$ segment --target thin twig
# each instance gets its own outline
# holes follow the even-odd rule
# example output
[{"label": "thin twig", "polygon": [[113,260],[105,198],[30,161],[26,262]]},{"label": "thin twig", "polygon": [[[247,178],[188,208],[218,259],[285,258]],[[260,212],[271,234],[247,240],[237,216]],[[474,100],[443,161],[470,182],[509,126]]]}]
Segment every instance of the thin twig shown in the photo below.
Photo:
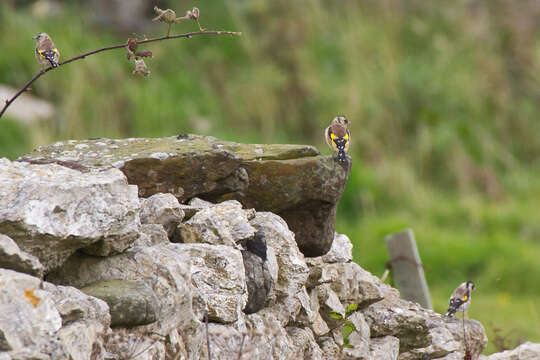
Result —
[{"label": "thin twig", "polygon": [[[136,42],[139,44],[147,43],[169,39],[184,38],[190,38],[197,35],[227,35],[240,36],[242,32],[220,31],[198,31],[170,36],[169,35],[150,39],[143,40]],[[41,70],[17,92],[14,96],[7,100],[6,99],[3,107],[0,111],[0,119],[9,106],[24,92],[29,88],[32,83],[47,72],[53,69],[52,66]],[[122,48],[126,48],[127,43],[102,48],[85,53],[71,58],[57,64],[61,66],[77,60],[83,59],[88,56],[105,51]]]},{"label": "thin twig", "polygon": [[463,313],[462,322],[463,332],[463,336],[465,351],[464,359],[466,359],[470,358],[470,353],[469,346],[467,340],[465,328],[465,310],[463,307],[462,311]]},{"label": "thin twig", "polygon": [[242,352],[243,348],[246,335],[245,332],[242,337],[242,338],[239,351],[237,360],[241,360],[242,354]]}]

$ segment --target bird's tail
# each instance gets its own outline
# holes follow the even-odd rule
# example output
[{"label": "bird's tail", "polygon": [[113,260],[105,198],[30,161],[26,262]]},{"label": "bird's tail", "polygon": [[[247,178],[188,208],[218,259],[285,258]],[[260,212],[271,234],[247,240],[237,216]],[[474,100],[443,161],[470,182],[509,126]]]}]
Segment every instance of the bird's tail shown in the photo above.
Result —
[{"label": "bird's tail", "polygon": [[346,140],[341,138],[339,139],[335,139],[334,142],[338,151],[338,153],[337,158],[339,162],[344,162],[347,160],[346,155],[345,148],[346,144]]},{"label": "bird's tail", "polygon": [[459,299],[454,298],[450,299],[449,307],[445,315],[445,316],[449,317],[453,317],[459,308],[463,303],[464,302]]},{"label": "bird's tail", "polygon": [[49,57],[46,56],[46,58],[49,62],[51,64],[52,68],[55,68],[59,66],[59,64],[53,59],[55,58]]},{"label": "bird's tail", "polygon": [[55,68],[59,66],[58,62],[55,59],[55,57],[56,53],[52,51],[47,51],[42,53],[42,56],[51,64],[52,68]]}]

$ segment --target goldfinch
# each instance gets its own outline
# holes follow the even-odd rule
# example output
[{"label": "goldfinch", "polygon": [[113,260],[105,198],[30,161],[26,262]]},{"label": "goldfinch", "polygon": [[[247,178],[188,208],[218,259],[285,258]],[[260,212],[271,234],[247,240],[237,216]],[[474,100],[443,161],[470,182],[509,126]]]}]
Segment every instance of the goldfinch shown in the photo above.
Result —
[{"label": "goldfinch", "polygon": [[60,55],[58,50],[51,39],[48,34],[44,33],[40,33],[32,38],[38,41],[37,42],[35,50],[35,55],[38,62],[43,68],[50,66],[54,68],[58,67],[58,62]]},{"label": "goldfinch", "polygon": [[344,162],[347,160],[346,153],[348,150],[350,142],[350,133],[347,127],[349,123],[348,119],[344,116],[336,116],[332,121],[330,125],[325,130],[325,136],[327,144],[334,150],[338,152],[337,158],[339,162]]},{"label": "goldfinch", "polygon": [[446,313],[446,317],[453,317],[455,313],[459,311],[465,315],[470,305],[471,301],[471,294],[475,287],[474,283],[470,280],[459,285],[453,292],[449,300],[449,307]]}]

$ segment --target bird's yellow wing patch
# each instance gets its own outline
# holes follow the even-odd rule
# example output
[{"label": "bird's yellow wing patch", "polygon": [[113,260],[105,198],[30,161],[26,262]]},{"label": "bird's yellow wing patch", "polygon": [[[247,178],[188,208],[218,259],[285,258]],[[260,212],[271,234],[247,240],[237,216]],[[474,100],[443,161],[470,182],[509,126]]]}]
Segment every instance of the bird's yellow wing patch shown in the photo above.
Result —
[{"label": "bird's yellow wing patch", "polygon": [[466,294],[463,298],[463,301],[467,301],[468,297]]}]

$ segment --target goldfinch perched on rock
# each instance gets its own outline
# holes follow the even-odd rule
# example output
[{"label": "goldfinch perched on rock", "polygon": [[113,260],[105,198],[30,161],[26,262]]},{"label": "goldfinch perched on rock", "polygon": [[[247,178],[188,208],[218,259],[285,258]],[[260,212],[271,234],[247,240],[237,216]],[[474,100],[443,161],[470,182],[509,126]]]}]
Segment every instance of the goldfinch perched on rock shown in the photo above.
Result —
[{"label": "goldfinch perched on rock", "polygon": [[449,307],[446,313],[446,317],[453,317],[456,312],[461,312],[465,315],[470,305],[471,299],[471,294],[475,287],[474,283],[470,280],[459,285],[453,292],[449,300]]},{"label": "goldfinch perched on rock", "polygon": [[58,67],[58,62],[60,55],[58,50],[51,39],[48,34],[44,33],[40,33],[32,38],[38,41],[37,42],[35,51],[35,55],[38,62],[43,68],[50,66],[54,68]]},{"label": "goldfinch perched on rock", "polygon": [[325,131],[325,135],[326,141],[330,147],[338,153],[337,158],[339,162],[345,162],[347,158],[346,157],[346,153],[348,150],[350,143],[350,133],[347,127],[348,127],[349,122],[346,117],[342,116],[337,116],[332,120],[331,125],[327,127]]}]

